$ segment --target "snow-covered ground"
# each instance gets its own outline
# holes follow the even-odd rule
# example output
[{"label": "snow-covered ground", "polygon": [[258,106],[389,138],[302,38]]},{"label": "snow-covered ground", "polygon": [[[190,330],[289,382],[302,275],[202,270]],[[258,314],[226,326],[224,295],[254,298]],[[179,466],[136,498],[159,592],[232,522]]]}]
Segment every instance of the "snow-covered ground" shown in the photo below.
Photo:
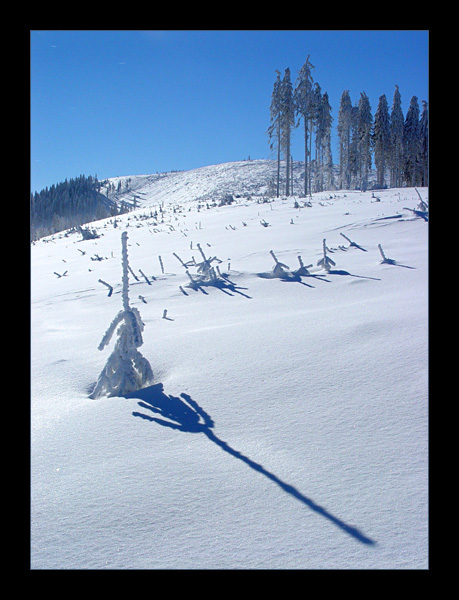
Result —
[{"label": "snow-covered ground", "polygon": [[[262,170],[237,183],[242,193],[231,206],[206,206],[206,200],[227,187],[218,177],[230,177],[231,163],[163,177],[130,178],[141,206],[127,215],[91,224],[100,237],[83,242],[80,233],[56,234],[31,245],[31,569],[428,569],[428,223],[411,212],[420,201],[415,189],[406,188],[372,192],[341,191],[314,195],[308,207],[301,198],[280,198],[268,203],[248,189],[262,178]],[[129,301],[139,310],[145,326],[140,352],[152,364],[155,384],[125,397],[88,398],[114,346],[98,351],[98,345],[115,315],[121,310],[121,232],[128,232],[129,264],[138,280],[130,275]],[[216,256],[229,285],[193,290],[181,261],[201,260],[198,243],[208,258]],[[269,277],[275,265],[271,252],[292,271],[308,264],[310,275],[287,279]],[[335,264],[329,274],[316,264],[323,256],[323,239]],[[383,263],[378,244],[395,264]],[[426,201],[428,190],[417,188]]]}]

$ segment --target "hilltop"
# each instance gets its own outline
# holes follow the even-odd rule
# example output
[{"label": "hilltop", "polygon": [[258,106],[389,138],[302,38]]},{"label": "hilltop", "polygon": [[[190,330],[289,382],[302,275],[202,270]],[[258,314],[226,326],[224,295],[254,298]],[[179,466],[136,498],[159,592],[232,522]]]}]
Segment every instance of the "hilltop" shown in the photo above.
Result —
[{"label": "hilltop", "polygon": [[[109,184],[111,189],[120,191],[109,192],[108,197],[117,203],[126,202],[132,206],[136,203],[140,206],[149,206],[153,203],[195,201],[206,203],[218,202],[228,194],[235,196],[268,196],[272,197],[276,195],[277,161],[261,159],[239,161],[206,166],[187,171],[176,171],[156,174],[127,176],[110,178],[103,182],[103,189],[107,190]],[[303,188],[304,172],[304,162],[294,161],[294,194],[300,194]],[[281,165],[281,182],[284,181],[284,166]]]}]

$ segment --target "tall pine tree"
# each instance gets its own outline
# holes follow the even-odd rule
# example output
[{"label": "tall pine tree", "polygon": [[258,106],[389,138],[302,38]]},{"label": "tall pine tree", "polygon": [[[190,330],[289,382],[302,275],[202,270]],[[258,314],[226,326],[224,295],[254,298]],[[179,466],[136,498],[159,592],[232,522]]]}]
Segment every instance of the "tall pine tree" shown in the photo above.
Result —
[{"label": "tall pine tree", "polygon": [[371,113],[371,108],[368,97],[365,92],[361,92],[358,108],[358,125],[357,123],[359,142],[359,176],[360,180],[359,185],[360,189],[364,191],[368,188],[368,175],[371,168],[371,132],[373,120]]},{"label": "tall pine tree", "polygon": [[279,198],[280,182],[280,164],[281,142],[281,85],[280,72],[276,69],[277,77],[273,89],[270,108],[270,116],[271,124],[268,130],[268,134],[270,142],[270,150],[277,149],[277,183],[276,194]]},{"label": "tall pine tree", "polygon": [[324,155],[323,162],[324,182],[326,190],[331,190],[335,188],[334,174],[333,169],[333,159],[331,141],[331,134],[333,118],[331,114],[332,109],[329,103],[328,93],[326,91],[322,98],[322,110],[323,128],[324,132],[322,144]]},{"label": "tall pine tree", "polygon": [[327,92],[321,96],[319,105],[317,109],[316,118],[316,157],[318,169],[317,191],[322,191],[325,189],[332,190],[334,186],[333,177],[333,165],[331,145],[331,128],[332,124],[331,109]]},{"label": "tall pine tree", "polygon": [[429,148],[429,141],[428,136],[429,131],[428,120],[428,104],[426,101],[422,101],[423,109],[421,116],[420,123],[420,160],[421,182],[421,186],[428,186],[429,176],[429,158],[428,154]]},{"label": "tall pine tree", "polygon": [[281,91],[280,95],[281,105],[281,145],[283,149],[286,166],[286,196],[290,196],[290,167],[291,141],[292,131],[295,126],[295,108],[293,98],[293,89],[290,77],[290,70],[288,67],[284,73],[284,77],[281,84]]},{"label": "tall pine tree", "polygon": [[420,142],[419,106],[417,97],[413,96],[410,101],[410,105],[407,112],[404,125],[403,138],[403,157],[404,175],[407,185],[413,187],[417,185],[419,172]]},{"label": "tall pine tree", "polygon": [[372,137],[372,146],[374,153],[374,158],[376,170],[376,181],[377,187],[381,188],[385,187],[385,176],[386,170],[390,163],[391,149],[390,126],[390,120],[387,100],[384,94],[379,97],[378,107],[375,116]]},{"label": "tall pine tree", "polygon": [[391,187],[400,187],[402,183],[403,140],[404,120],[401,104],[401,97],[398,85],[395,85],[395,89],[393,99],[393,103],[390,118],[390,147],[391,151],[390,162],[390,183]]},{"label": "tall pine tree", "polygon": [[338,116],[338,124],[337,128],[339,140],[340,170],[339,175],[339,187],[349,189],[350,185],[351,169],[350,159],[351,143],[351,131],[353,112],[350,96],[348,90],[344,90],[341,96],[340,105]]},{"label": "tall pine tree", "polygon": [[311,122],[314,117],[316,104],[313,86],[313,80],[311,70],[315,68],[309,61],[309,54],[297,77],[294,95],[295,109],[298,116],[303,119],[304,131],[304,148],[305,152],[304,167],[304,195],[311,193],[310,184],[310,169],[308,165],[310,154],[308,147],[308,141],[310,144],[311,132]]}]

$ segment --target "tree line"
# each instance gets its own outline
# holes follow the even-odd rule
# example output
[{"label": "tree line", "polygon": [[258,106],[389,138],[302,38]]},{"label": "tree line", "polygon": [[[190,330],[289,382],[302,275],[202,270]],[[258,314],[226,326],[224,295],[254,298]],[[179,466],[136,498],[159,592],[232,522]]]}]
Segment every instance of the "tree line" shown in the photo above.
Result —
[{"label": "tree line", "polygon": [[285,70],[283,78],[278,70],[271,97],[270,112],[270,125],[267,131],[271,150],[277,150],[277,179],[276,194],[280,195],[281,175],[281,159],[285,164],[285,196],[292,193],[292,164],[291,146],[293,132],[302,123],[304,138],[304,197],[315,191],[339,189],[368,189],[370,185],[369,178],[374,159],[375,188],[411,186],[428,186],[428,105],[426,101],[422,102],[423,109],[421,115],[417,96],[412,97],[405,118],[402,111],[400,90],[396,84],[391,111],[385,94],[380,96],[376,112],[372,115],[369,99],[365,92],[361,92],[359,102],[353,105],[348,90],[343,91],[340,101],[337,128],[339,143],[339,171],[335,177],[331,144],[332,119],[328,95],[313,78],[313,67],[308,56],[293,86],[289,67]]},{"label": "tree line", "polygon": [[30,195],[30,239],[33,241],[45,236],[90,222],[128,211],[128,206],[117,207],[116,203],[108,199],[108,187],[106,195],[101,193],[102,182],[98,181],[97,176],[81,176],[56,184]]}]

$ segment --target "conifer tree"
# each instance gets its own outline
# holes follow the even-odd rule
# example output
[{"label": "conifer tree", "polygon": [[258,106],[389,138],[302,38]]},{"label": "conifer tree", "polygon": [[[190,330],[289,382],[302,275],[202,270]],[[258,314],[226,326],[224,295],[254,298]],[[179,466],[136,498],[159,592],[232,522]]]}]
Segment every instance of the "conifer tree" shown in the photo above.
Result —
[{"label": "conifer tree", "polygon": [[417,183],[419,166],[420,144],[419,106],[417,97],[413,96],[410,101],[410,105],[407,112],[404,125],[403,138],[403,151],[404,175],[407,185],[414,187]]},{"label": "conifer tree", "polygon": [[350,96],[348,90],[344,90],[341,96],[338,118],[338,124],[337,128],[339,140],[340,168],[339,178],[339,187],[349,189],[350,185],[350,161],[351,139],[351,130],[353,111]]},{"label": "conifer tree", "polygon": [[[320,110],[322,99],[322,94],[320,85],[316,82],[314,85],[313,97],[312,116],[310,120],[310,136],[309,145],[310,143],[309,152],[309,156],[312,164],[312,138],[314,132],[315,134],[315,167],[318,174],[320,170],[320,165],[321,139],[319,129]],[[308,184],[309,190],[312,190],[312,170],[310,167],[309,172],[309,180]],[[317,181],[315,187],[317,192]]]},{"label": "conifer tree", "polygon": [[426,101],[422,101],[423,109],[420,121],[420,159],[421,181],[421,186],[428,186],[429,176],[429,159],[428,152],[429,148],[428,129],[428,104]]},{"label": "conifer tree", "polygon": [[331,107],[328,98],[328,94],[326,91],[322,97],[320,116],[321,144],[322,154],[322,171],[324,178],[324,185],[326,190],[332,190],[335,186],[333,171],[333,159],[331,143],[331,130],[333,121],[333,117],[331,115]]},{"label": "conifer tree", "polygon": [[358,106],[356,103],[351,110],[350,138],[349,153],[349,176],[350,174],[349,188],[354,189],[358,187],[358,181],[360,173],[360,143]]},{"label": "conifer tree", "polygon": [[306,60],[298,75],[294,94],[295,108],[297,114],[303,119],[304,131],[304,148],[305,152],[304,167],[304,196],[311,192],[310,185],[310,175],[308,165],[310,154],[308,147],[308,141],[310,145],[311,131],[310,133],[311,122],[315,113],[315,98],[313,86],[313,80],[311,70],[315,68],[309,61],[309,54]]},{"label": "conifer tree", "polygon": [[390,182],[391,187],[400,187],[402,184],[402,171],[403,149],[403,139],[404,119],[401,104],[401,97],[398,85],[395,85],[395,89],[393,99],[393,103],[390,118],[390,145],[391,149],[390,166],[391,171]]},{"label": "conifer tree", "polygon": [[276,69],[277,77],[273,89],[270,108],[270,116],[271,124],[268,130],[268,134],[270,142],[270,150],[277,149],[277,197],[279,197],[280,185],[280,164],[281,142],[281,100],[280,96],[281,92],[281,85],[280,72]]},{"label": "conifer tree", "polygon": [[390,120],[387,100],[385,94],[380,96],[377,110],[375,114],[374,126],[372,136],[372,146],[374,153],[374,157],[376,169],[376,185],[381,188],[385,186],[385,175],[386,169],[389,165],[391,153],[390,124]]},{"label": "conifer tree", "polygon": [[316,139],[316,146],[318,169],[318,182],[317,191],[329,190],[334,188],[333,173],[333,164],[331,144],[331,130],[333,119],[331,115],[331,108],[329,102],[328,93],[324,92],[321,96],[317,112]]},{"label": "conifer tree", "polygon": [[371,132],[373,120],[371,113],[371,108],[368,97],[365,92],[361,92],[358,108],[358,125],[357,125],[359,140],[359,165],[360,189],[364,191],[368,188],[368,174],[371,167]]},{"label": "conifer tree", "polygon": [[284,73],[284,77],[281,84],[281,92],[280,96],[281,102],[281,144],[284,151],[284,156],[286,164],[286,196],[290,196],[290,167],[291,139],[292,131],[295,126],[295,110],[293,98],[293,90],[290,75],[290,70],[288,67]]}]

